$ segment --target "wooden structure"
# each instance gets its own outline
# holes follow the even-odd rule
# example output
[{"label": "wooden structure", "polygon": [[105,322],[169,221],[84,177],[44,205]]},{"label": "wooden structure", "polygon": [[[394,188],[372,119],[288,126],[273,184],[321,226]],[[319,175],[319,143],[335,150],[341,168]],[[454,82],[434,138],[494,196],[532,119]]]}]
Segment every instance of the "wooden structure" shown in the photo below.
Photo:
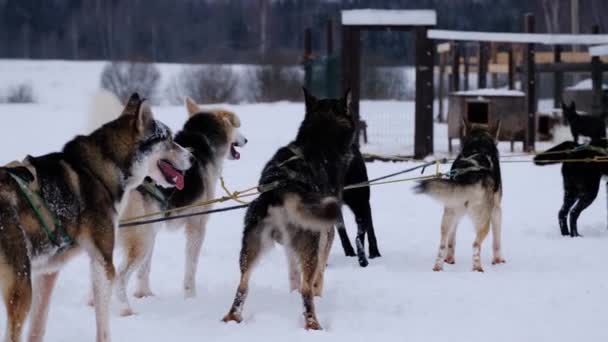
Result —
[{"label": "wooden structure", "polygon": [[361,31],[372,30],[414,31],[415,41],[416,91],[415,100],[415,137],[414,156],[419,159],[433,153],[433,119],[434,81],[433,77],[434,59],[434,45],[427,35],[428,30],[436,25],[436,12],[432,10],[366,10],[345,10],[341,12],[342,22],[341,74],[342,89],[352,89],[352,109],[357,117],[359,116],[361,52],[360,35]]},{"label": "wooden structure", "polygon": [[[526,96],[527,124],[525,150],[529,151],[533,150],[537,131],[537,99],[538,73],[550,72],[555,75],[554,95],[555,105],[560,104],[562,97],[564,72],[591,72],[593,83],[592,98],[593,105],[592,114],[608,116],[608,109],[603,105],[601,87],[602,72],[608,71],[608,63],[602,61],[599,56],[590,57],[586,53],[586,59],[566,62],[562,46],[567,45],[579,45],[590,46],[602,44],[608,44],[608,35],[600,34],[595,27],[592,34],[540,34],[534,33],[535,29],[534,16],[528,13],[524,18],[524,29],[526,33],[501,33],[437,30],[429,30],[428,35],[431,39],[451,42],[452,64],[448,71],[452,73],[452,90],[458,91],[460,84],[459,79],[463,42],[468,42],[467,48],[471,43],[476,43],[478,47],[478,55],[471,59],[466,53],[464,57],[465,79],[465,87],[468,87],[468,74],[471,62],[477,63],[478,83],[483,86],[487,79],[487,72],[494,73],[500,71],[508,73],[508,89],[514,89],[517,72],[521,72],[521,81],[522,89]],[[488,64],[495,61],[499,62],[501,58],[493,55],[488,57],[488,43],[492,52],[492,44],[499,44],[503,48],[506,61],[501,64]],[[536,51],[539,44],[555,47],[552,52],[541,54]],[[521,51],[521,68],[517,68],[517,50]],[[547,64],[538,64],[543,61]],[[500,49],[494,48],[496,52]]]},{"label": "wooden structure", "polygon": [[454,92],[449,95],[448,128],[448,143],[449,151],[452,152],[452,139],[460,139],[463,131],[462,122],[463,118],[471,123],[482,124],[492,126],[499,120],[501,121],[501,128],[498,140],[511,142],[511,150],[513,150],[515,141],[525,142],[527,125],[526,98],[523,92],[515,90],[508,90],[498,91],[490,89],[481,89],[479,90],[474,90]]}]

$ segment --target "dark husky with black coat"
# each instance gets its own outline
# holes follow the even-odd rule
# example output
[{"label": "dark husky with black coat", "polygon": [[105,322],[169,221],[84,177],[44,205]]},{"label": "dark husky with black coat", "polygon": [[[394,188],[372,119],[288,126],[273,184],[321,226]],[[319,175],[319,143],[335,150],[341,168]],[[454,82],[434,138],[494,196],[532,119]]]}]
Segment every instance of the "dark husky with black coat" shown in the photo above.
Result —
[{"label": "dark husky with black coat", "polygon": [[[572,160],[583,159],[608,158],[605,142],[599,143],[599,146],[589,145],[584,146],[572,141],[567,141],[557,145],[550,149],[537,155],[534,159],[534,163],[539,166],[562,163],[563,160],[569,160],[569,162],[563,162],[561,170],[563,179],[564,197],[563,204],[558,214],[559,227],[562,235],[574,237],[580,236],[578,232],[577,221],[580,215],[595,199],[598,193],[601,179],[603,175],[608,175],[608,163],[604,162],[571,162]],[[570,229],[568,227],[568,214],[570,215],[569,219]]]},{"label": "dark husky with black coat", "polygon": [[581,115],[577,113],[575,103],[571,102],[570,107],[563,103],[562,104],[562,111],[570,126],[571,131],[575,143],[578,143],[579,134],[590,138],[592,142],[600,142],[601,140],[606,138],[606,127],[604,119],[595,116],[587,115]]},{"label": "dark husky with black coat", "polygon": [[173,141],[171,133],[165,125],[153,119],[150,108],[134,93],[119,118],[106,124],[87,136],[78,136],[66,144],[61,152],[35,157],[29,157],[22,163],[13,163],[0,169],[0,283],[6,306],[7,318],[5,341],[21,342],[21,331],[32,306],[29,341],[42,341],[52,293],[60,268],[81,249],[90,256],[98,342],[110,341],[109,310],[111,287],[115,274],[113,259],[115,229],[128,192],[142,183],[145,176],[150,176],[158,183],[168,187],[183,183],[183,172],[190,167],[190,153]]},{"label": "dark husky with black coat", "polygon": [[501,221],[502,211],[501,207],[502,187],[499,159],[499,154],[496,146],[500,125],[499,121],[493,130],[488,130],[486,126],[471,124],[464,122],[465,131],[462,150],[452,165],[449,179],[433,179],[420,182],[416,189],[417,193],[425,193],[444,204],[444,212],[441,227],[441,236],[438,255],[433,270],[442,271],[444,263],[454,264],[455,236],[459,221],[466,213],[470,216],[475,226],[476,236],[473,246],[473,271],[483,272],[480,257],[481,246],[492,226],[493,244],[493,258],[492,265],[506,262],[501,255]]},{"label": "dark husky with black coat", "polygon": [[248,291],[248,285],[254,266],[265,249],[272,245],[273,240],[283,244],[288,258],[290,284],[293,290],[299,288],[303,299],[306,329],[322,329],[315,314],[314,295],[321,295],[323,284],[323,276],[334,233],[334,225],[339,214],[345,172],[350,161],[355,129],[354,119],[350,112],[350,91],[342,99],[317,99],[305,92],[306,112],[295,141],[279,149],[265,167],[259,182],[263,187],[272,186],[272,190],[263,193],[251,203],[245,216],[245,224],[240,255],[241,278],[233,304],[223,320],[241,322],[241,313]]},{"label": "dark husky with black coat", "polygon": [[[360,266],[365,267],[369,264],[364,249],[365,236],[367,233],[369,246],[369,258],[381,257],[377,244],[373,223],[370,202],[370,187],[360,187],[344,191],[343,198],[343,202],[350,208],[354,215],[357,225],[357,233],[355,241],[356,249],[356,254],[350,242],[345,226],[344,220],[341,213],[337,224],[337,228],[341,242],[343,248],[346,256],[357,256]],[[345,186],[367,182],[369,181],[365,162],[358,146],[353,143],[352,150],[352,159],[347,170],[344,182]]]}]

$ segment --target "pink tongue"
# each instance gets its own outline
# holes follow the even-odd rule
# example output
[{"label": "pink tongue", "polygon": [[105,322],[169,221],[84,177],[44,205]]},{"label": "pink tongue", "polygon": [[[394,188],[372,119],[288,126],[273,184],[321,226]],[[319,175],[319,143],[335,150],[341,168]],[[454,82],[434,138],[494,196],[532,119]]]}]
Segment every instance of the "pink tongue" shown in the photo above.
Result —
[{"label": "pink tongue", "polygon": [[184,187],[184,178],[181,172],[180,172],[167,162],[161,161],[159,164],[163,173],[170,179],[174,181],[175,182],[175,186],[178,190],[182,190]]},{"label": "pink tongue", "polygon": [[231,145],[231,153],[234,159],[239,160],[240,158],[240,153],[234,148],[235,147]]}]

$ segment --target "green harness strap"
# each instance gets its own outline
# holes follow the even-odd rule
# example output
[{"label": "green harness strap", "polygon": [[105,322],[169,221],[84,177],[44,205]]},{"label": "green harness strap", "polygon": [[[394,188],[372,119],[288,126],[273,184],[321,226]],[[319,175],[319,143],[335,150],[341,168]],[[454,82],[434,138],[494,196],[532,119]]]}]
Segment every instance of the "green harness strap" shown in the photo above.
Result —
[{"label": "green harness strap", "polygon": [[169,204],[168,198],[157,188],[154,182],[145,181],[137,188],[146,192],[156,199],[157,201],[161,203],[161,205],[164,209],[168,208]]},{"label": "green harness strap", "polygon": [[[42,197],[38,193],[31,191],[24,180],[17,175],[9,171],[9,175],[15,180],[22,194],[34,212],[49,240],[56,246],[60,248],[73,245],[74,241],[67,233],[61,223],[48,207]],[[60,234],[59,239],[45,220],[41,212],[41,206],[42,204],[52,218],[54,227],[56,228],[56,232]]]}]

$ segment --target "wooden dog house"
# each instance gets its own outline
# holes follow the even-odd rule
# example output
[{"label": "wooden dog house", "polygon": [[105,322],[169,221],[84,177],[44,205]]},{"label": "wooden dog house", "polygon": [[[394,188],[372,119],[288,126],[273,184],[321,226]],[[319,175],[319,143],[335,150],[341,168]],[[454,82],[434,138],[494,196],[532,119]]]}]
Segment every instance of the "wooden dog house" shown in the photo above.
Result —
[{"label": "wooden dog house", "polygon": [[449,95],[448,126],[448,143],[449,151],[452,152],[452,139],[456,138],[460,140],[462,132],[462,118],[471,123],[488,125],[493,126],[499,119],[501,122],[501,129],[499,135],[499,141],[511,141],[511,151],[515,141],[521,141],[525,144],[527,124],[526,105],[526,98],[523,92],[515,90],[489,89],[480,89],[476,90],[464,91],[455,92]]}]

